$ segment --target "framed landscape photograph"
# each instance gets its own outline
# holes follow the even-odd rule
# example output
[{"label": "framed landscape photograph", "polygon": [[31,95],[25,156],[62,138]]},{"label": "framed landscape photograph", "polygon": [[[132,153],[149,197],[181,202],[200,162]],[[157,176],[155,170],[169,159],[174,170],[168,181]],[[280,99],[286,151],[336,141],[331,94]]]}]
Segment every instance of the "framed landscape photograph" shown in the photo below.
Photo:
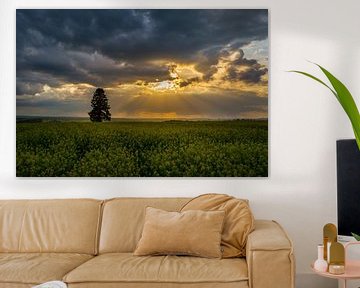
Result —
[{"label": "framed landscape photograph", "polygon": [[17,9],[16,17],[16,177],[268,177],[268,53],[268,9],[103,9]]}]

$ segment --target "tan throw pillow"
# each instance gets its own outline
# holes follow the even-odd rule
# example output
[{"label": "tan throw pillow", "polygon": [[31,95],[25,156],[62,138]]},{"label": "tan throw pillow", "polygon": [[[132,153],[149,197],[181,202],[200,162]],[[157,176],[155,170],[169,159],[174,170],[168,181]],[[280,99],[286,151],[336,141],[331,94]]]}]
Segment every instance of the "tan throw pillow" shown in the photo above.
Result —
[{"label": "tan throw pillow", "polygon": [[246,243],[248,234],[254,230],[254,218],[248,204],[248,200],[240,200],[228,195],[220,194],[203,194],[191,200],[182,207],[181,211],[196,210],[202,210],[213,211],[222,210],[226,213],[222,235],[221,246],[223,251],[222,256],[224,258],[241,257],[246,256]]},{"label": "tan throw pillow", "polygon": [[150,207],[146,208],[145,220],[141,237],[133,254],[138,256],[151,255],[189,255],[210,258],[221,258],[221,235],[225,213],[224,211],[200,211],[170,212]]}]

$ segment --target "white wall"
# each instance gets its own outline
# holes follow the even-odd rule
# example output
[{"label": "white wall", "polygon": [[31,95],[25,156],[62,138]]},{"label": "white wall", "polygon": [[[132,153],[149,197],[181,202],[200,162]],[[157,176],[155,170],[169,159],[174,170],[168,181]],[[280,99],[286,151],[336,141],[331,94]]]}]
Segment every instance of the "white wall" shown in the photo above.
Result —
[{"label": "white wall", "polygon": [[[290,68],[318,72],[306,59],[321,63],[346,83],[360,103],[360,38],[359,34],[360,20],[360,2],[356,0],[339,1],[315,0],[292,1],[286,0],[210,0],[196,2],[192,0],[171,1],[89,0],[2,0],[0,6],[0,76],[0,198],[53,198],[84,197],[105,198],[119,196],[192,196],[208,192],[226,193],[251,200],[252,207],[257,218],[277,219],[287,230],[294,242],[297,261],[298,287],[335,287],[335,283],[321,284],[322,280],[310,272],[309,265],[316,255],[316,246],[321,240],[322,226],[328,222],[336,222],[336,182],[335,139],[353,137],[349,122],[333,96],[324,88],[301,76],[284,72]],[[231,8],[269,8],[270,48],[271,77],[270,82],[270,177],[262,179],[239,178],[147,179],[116,178],[106,179],[15,179],[15,8],[40,8],[131,8],[158,7]]]}]

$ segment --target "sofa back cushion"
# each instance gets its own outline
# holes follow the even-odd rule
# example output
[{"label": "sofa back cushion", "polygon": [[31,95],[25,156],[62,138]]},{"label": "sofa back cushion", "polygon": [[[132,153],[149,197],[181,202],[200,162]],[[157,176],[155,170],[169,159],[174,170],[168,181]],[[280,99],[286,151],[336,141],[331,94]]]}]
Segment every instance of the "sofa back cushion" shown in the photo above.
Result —
[{"label": "sofa back cushion", "polygon": [[248,200],[242,200],[226,194],[203,194],[189,201],[181,210],[182,211],[196,210],[215,211],[222,210],[226,212],[223,231],[222,230],[221,244],[223,253],[222,254],[222,258],[242,257],[246,257],[246,244],[248,235],[254,230],[254,218],[250,208]]},{"label": "sofa back cushion", "polygon": [[97,254],[97,241],[101,211],[102,201],[87,199],[67,199],[65,200],[0,200],[0,253],[9,252],[24,252],[28,253],[49,252]]},{"label": "sofa back cushion", "polygon": [[179,211],[183,205],[189,201],[189,198],[118,198],[105,201],[103,209],[102,223],[101,227],[99,247],[99,253],[108,253],[125,252],[129,253],[134,251],[138,242],[141,237],[144,222],[145,210],[148,206],[169,211]]},{"label": "sofa back cushion", "polygon": [[183,212],[170,212],[150,207],[146,207],[146,212],[144,226],[141,237],[134,252],[135,256],[160,255],[186,255],[210,258],[221,258],[222,253],[220,245],[221,241],[221,235],[223,227],[225,215],[225,211],[211,211],[191,210]]}]

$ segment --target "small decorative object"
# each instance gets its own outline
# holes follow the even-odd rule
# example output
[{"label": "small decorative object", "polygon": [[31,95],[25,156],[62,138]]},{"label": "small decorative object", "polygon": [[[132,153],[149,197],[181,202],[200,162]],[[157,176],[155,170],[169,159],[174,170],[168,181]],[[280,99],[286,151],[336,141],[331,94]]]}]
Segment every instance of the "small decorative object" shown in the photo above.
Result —
[{"label": "small decorative object", "polygon": [[340,243],[336,242],[331,243],[330,252],[329,272],[329,273],[336,274],[341,274],[345,273],[345,250],[344,246]]},{"label": "small decorative object", "polygon": [[330,251],[331,243],[336,242],[337,242],[337,228],[334,224],[330,223],[327,223],[323,228],[323,244],[324,254],[324,258],[329,264],[329,254],[328,252]]},{"label": "small decorative object", "polygon": [[343,265],[330,264],[329,267],[329,273],[337,275],[344,274],[345,272],[345,266]]},{"label": "small decorative object", "polygon": [[319,244],[318,247],[318,257],[314,264],[314,269],[321,272],[327,272],[328,266],[327,260],[326,262],[324,259],[324,246],[323,244]]}]

